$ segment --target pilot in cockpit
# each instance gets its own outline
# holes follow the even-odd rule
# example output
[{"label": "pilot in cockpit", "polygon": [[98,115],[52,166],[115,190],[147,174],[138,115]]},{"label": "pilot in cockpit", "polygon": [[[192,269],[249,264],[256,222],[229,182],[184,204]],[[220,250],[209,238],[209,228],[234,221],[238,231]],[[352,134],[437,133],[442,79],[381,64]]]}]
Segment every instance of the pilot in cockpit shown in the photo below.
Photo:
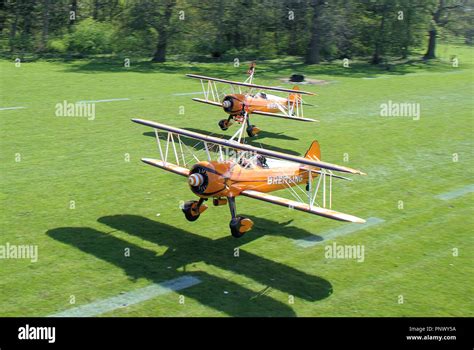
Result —
[{"label": "pilot in cockpit", "polygon": [[262,155],[258,154],[252,159],[242,158],[239,160],[239,164],[245,168],[249,168],[251,169],[256,167],[265,168],[263,169],[269,168],[266,159],[267,158]]}]

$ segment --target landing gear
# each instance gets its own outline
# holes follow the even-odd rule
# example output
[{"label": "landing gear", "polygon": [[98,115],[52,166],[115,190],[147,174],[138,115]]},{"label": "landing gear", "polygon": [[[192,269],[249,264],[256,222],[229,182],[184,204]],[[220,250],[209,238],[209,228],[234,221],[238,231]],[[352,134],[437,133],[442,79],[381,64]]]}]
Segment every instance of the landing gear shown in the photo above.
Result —
[{"label": "landing gear", "polygon": [[250,231],[253,225],[253,221],[251,219],[241,216],[236,216],[235,197],[228,197],[229,206],[232,218],[229,225],[232,234],[235,238],[239,238],[243,236],[246,232]]},{"label": "landing gear", "polygon": [[228,129],[229,125],[228,120],[224,119],[223,119],[219,121],[218,124],[220,128],[220,129],[224,131]]},{"label": "landing gear", "polygon": [[231,234],[236,238],[239,238],[243,236],[246,232],[250,231],[253,225],[253,221],[251,219],[244,217],[240,216],[236,216],[238,217],[233,218],[230,223],[229,226],[231,230]]},{"label": "landing gear", "polygon": [[232,117],[227,118],[229,119],[223,119],[218,122],[218,124],[221,130],[225,131],[226,130],[232,125]]},{"label": "landing gear", "polygon": [[258,135],[257,134],[262,130],[253,125],[250,124],[250,120],[249,116],[247,116],[246,121],[247,125],[247,129],[246,130],[249,137],[253,137]]},{"label": "landing gear", "polygon": [[258,135],[257,134],[262,130],[260,129],[254,125],[249,125],[247,128],[247,133],[249,137],[253,137]]},{"label": "landing gear", "polygon": [[185,216],[188,221],[196,221],[199,217],[201,213],[205,211],[208,207],[203,202],[208,199],[201,198],[199,201],[189,201],[185,202],[183,207],[182,210]]}]

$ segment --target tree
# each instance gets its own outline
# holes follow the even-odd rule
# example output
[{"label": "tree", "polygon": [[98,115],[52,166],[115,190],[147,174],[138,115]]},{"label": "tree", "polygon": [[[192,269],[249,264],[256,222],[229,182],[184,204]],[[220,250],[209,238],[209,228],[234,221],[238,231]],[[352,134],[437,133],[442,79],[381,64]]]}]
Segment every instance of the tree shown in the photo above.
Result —
[{"label": "tree", "polygon": [[438,31],[438,28],[446,26],[450,21],[453,14],[455,10],[459,10],[464,6],[465,1],[453,0],[437,0],[437,1],[431,12],[431,23],[430,28],[428,32],[429,39],[428,40],[428,47],[423,59],[432,59],[436,58],[436,43]]},{"label": "tree", "polygon": [[43,16],[42,20],[43,22],[41,40],[39,49],[40,51],[44,51],[45,50],[48,38],[49,29],[50,13],[50,0],[43,0]]},{"label": "tree", "polygon": [[69,20],[68,25],[70,30],[75,23],[78,18],[78,5],[77,0],[71,0],[69,7]]},{"label": "tree", "polygon": [[[437,36],[442,33],[464,38],[466,43],[473,43],[474,30],[472,24],[474,12],[474,0],[238,0],[35,0],[9,0],[0,2],[0,50],[14,52],[53,52],[61,54],[73,50],[79,54],[124,53],[149,54],[153,62],[164,62],[169,54],[178,54],[187,58],[207,56],[215,58],[264,59],[280,55],[304,56],[306,63],[312,64],[336,58],[370,57],[372,63],[377,64],[392,58],[409,58],[411,48],[421,47],[428,32],[428,47],[425,55],[427,59],[436,57],[435,53]],[[86,35],[91,35],[94,40],[88,40]],[[78,39],[85,35],[84,42]]]},{"label": "tree", "polygon": [[396,20],[393,23],[391,27],[390,40],[390,45],[388,45],[388,51],[393,55],[407,60],[411,47],[421,46],[421,43],[424,41],[427,28],[427,23],[429,22],[428,5],[430,3],[425,0],[398,0],[395,8],[394,8]]},{"label": "tree", "polygon": [[164,6],[161,16],[158,16],[158,20],[154,23],[154,27],[158,33],[158,41],[156,45],[156,49],[152,59],[153,62],[166,62],[166,49],[168,45],[168,41],[170,33],[169,29],[171,17],[173,9],[176,4],[176,0],[166,0]]},{"label": "tree", "polygon": [[390,42],[391,36],[390,27],[394,20],[396,20],[396,13],[394,9],[396,4],[391,0],[383,0],[369,5],[369,10],[376,20],[376,28],[372,28],[374,37],[373,44],[373,51],[371,61],[372,64],[381,64],[383,56],[386,52],[387,47]]},{"label": "tree", "polygon": [[311,5],[313,11],[311,23],[311,27],[310,31],[311,33],[311,37],[308,48],[305,61],[308,64],[319,64],[320,62],[321,42],[321,38],[323,34],[323,31],[321,27],[321,19],[322,9],[324,5],[324,0],[312,0]]},{"label": "tree", "polygon": [[171,20],[174,8],[176,4],[176,0],[141,0],[139,1],[133,2],[127,13],[127,24],[133,29],[145,32],[151,28],[156,31],[158,36],[153,56],[151,62],[166,62],[166,57],[167,49],[170,37],[172,35]]}]

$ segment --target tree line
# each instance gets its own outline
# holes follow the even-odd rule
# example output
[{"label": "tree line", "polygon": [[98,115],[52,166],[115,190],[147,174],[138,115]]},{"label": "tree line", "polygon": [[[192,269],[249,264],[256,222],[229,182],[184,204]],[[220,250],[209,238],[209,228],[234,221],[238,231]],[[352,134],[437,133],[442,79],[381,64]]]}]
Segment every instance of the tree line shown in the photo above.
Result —
[{"label": "tree line", "polygon": [[424,59],[436,59],[436,46],[439,38],[451,38],[473,45],[473,32],[474,0],[242,0],[4,0],[0,6],[0,50],[5,54],[23,54],[27,53],[61,55],[127,54],[149,56],[153,62],[163,62],[171,55],[190,60],[202,57],[211,57],[218,60],[224,57],[271,58],[281,56],[300,56],[305,58],[306,63],[315,64],[328,60],[359,57],[369,59],[371,63],[376,64],[393,59],[406,59],[413,52],[425,48]]}]

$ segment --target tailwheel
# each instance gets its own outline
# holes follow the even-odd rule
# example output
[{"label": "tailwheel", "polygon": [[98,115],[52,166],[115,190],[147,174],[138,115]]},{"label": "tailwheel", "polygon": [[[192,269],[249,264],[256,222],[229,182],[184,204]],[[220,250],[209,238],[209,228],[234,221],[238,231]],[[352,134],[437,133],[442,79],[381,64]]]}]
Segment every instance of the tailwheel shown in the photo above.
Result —
[{"label": "tailwheel", "polygon": [[232,235],[236,238],[240,238],[241,237],[247,232],[251,230],[254,224],[252,220],[248,218],[240,216],[236,216],[238,217],[233,218],[230,223],[229,226],[231,230]]},{"label": "tailwheel", "polygon": [[229,120],[227,119],[223,119],[219,121],[218,124],[221,130],[225,131],[226,130],[227,130],[230,125]]},{"label": "tailwheel", "polygon": [[208,207],[204,204],[202,204],[203,200],[198,200],[200,201],[189,201],[185,202],[183,207],[182,210],[185,215],[186,219],[189,221],[196,221],[199,217],[201,213],[205,211]]},{"label": "tailwheel", "polygon": [[253,137],[258,135],[257,134],[262,130],[257,127],[253,125],[249,125],[247,128],[247,133],[249,137]]}]

